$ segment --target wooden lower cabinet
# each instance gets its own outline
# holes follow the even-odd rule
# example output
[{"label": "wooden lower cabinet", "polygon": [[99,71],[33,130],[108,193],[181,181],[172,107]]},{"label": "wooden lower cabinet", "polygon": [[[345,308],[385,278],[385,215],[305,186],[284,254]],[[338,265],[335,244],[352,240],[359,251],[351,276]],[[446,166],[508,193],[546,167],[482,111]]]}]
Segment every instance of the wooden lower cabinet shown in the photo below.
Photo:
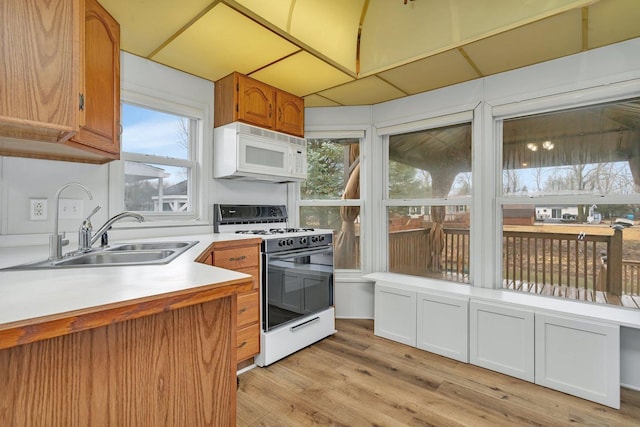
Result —
[{"label": "wooden lower cabinet", "polygon": [[13,427],[46,426],[236,426],[236,364],[234,355],[235,337],[230,331],[234,326],[235,297],[233,295],[206,302],[34,342],[0,350],[0,425]]},{"label": "wooden lower cabinet", "polygon": [[238,294],[237,317],[237,362],[243,362],[249,360],[260,352],[260,298],[259,294],[260,284],[260,245],[262,240],[258,238],[215,242],[204,252],[198,257],[197,261],[207,264],[248,274],[253,277],[253,289],[248,292]]}]

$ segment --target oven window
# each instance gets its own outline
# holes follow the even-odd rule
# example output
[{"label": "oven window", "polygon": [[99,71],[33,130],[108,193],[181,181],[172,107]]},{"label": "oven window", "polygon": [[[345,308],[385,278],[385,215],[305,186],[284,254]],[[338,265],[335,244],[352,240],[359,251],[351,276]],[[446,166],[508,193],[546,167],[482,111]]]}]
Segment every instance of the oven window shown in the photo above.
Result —
[{"label": "oven window", "polygon": [[308,315],[321,311],[333,305],[333,249],[330,247],[321,249],[298,251],[292,254],[266,254],[264,265],[264,282],[266,291],[263,300],[263,311],[265,315],[263,328],[267,331]]}]

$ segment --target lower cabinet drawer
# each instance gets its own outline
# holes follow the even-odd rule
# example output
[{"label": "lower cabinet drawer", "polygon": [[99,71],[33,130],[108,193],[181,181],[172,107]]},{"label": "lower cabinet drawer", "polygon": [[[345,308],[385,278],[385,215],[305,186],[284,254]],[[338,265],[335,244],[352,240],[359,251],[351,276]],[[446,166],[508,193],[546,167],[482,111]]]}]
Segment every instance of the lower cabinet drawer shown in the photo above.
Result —
[{"label": "lower cabinet drawer", "polygon": [[237,300],[237,327],[240,328],[250,324],[259,322],[259,291],[253,291],[251,292],[239,294]]},{"label": "lower cabinet drawer", "polygon": [[260,349],[260,334],[259,323],[237,329],[237,361],[239,362],[249,358],[259,353]]}]

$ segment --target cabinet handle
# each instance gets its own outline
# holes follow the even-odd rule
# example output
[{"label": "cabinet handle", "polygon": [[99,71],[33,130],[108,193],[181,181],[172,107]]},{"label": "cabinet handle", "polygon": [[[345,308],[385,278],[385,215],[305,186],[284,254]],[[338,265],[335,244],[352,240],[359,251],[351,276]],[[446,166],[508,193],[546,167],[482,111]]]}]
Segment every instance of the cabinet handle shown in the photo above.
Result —
[{"label": "cabinet handle", "polygon": [[278,120],[281,121],[282,119],[282,110],[280,107],[278,110]]},{"label": "cabinet handle", "polygon": [[269,118],[273,117],[272,116],[272,112],[273,108],[272,104],[269,104]]},{"label": "cabinet handle", "polygon": [[243,313],[247,311],[247,307],[244,307],[240,309],[239,312],[239,313]]},{"label": "cabinet handle", "polygon": [[85,102],[84,95],[85,94],[80,93],[79,96],[79,109],[80,111],[84,111]]},{"label": "cabinet handle", "polygon": [[244,347],[247,343],[248,342],[244,341],[238,345],[238,348],[240,348]]},{"label": "cabinet handle", "polygon": [[246,259],[246,256],[244,255],[242,256],[229,258],[229,261],[233,262],[238,261],[240,261]]}]

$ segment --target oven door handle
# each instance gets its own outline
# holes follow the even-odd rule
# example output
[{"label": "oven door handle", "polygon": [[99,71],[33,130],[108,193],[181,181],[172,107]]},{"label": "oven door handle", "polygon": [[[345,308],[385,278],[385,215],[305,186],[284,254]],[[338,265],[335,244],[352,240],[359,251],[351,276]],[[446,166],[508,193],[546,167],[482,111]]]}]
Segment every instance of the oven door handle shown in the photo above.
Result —
[{"label": "oven door handle", "polygon": [[283,259],[294,257],[298,257],[315,255],[325,253],[333,250],[333,246],[327,246],[317,249],[308,250],[304,250],[297,252],[292,251],[290,252],[282,253],[268,254],[269,258],[274,260]]},{"label": "oven door handle", "polygon": [[291,332],[294,332],[299,329],[307,326],[320,320],[320,318],[321,317],[317,316],[297,325],[293,326],[289,328]]}]

